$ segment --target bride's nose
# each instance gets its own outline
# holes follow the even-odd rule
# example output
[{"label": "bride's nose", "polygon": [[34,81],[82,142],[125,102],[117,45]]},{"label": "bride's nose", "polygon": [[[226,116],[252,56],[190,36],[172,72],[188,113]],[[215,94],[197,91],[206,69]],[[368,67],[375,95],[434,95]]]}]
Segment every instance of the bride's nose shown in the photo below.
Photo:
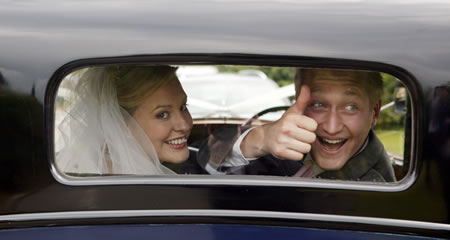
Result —
[{"label": "bride's nose", "polygon": [[192,119],[189,113],[181,112],[180,113],[179,112],[174,120],[174,130],[179,131],[185,131],[189,130],[192,126]]}]

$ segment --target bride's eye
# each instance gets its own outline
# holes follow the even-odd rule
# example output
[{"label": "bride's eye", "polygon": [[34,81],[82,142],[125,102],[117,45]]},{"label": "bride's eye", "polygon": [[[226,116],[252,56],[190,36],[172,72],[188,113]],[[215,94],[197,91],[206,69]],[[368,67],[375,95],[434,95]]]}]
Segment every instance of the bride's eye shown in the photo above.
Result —
[{"label": "bride's eye", "polygon": [[169,117],[169,113],[165,111],[163,112],[161,112],[156,115],[157,118],[160,119],[167,119]]},{"label": "bride's eye", "polygon": [[188,110],[187,105],[188,104],[183,104],[182,106],[181,104],[180,111],[182,111],[183,112]]}]

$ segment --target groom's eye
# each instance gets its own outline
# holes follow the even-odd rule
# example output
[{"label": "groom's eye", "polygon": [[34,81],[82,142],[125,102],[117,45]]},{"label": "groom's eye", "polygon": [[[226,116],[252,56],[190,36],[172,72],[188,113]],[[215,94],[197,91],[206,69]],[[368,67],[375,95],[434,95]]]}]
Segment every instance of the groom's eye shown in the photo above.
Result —
[{"label": "groom's eye", "polygon": [[348,111],[353,112],[357,110],[357,106],[352,104],[347,106],[344,108]]},{"label": "groom's eye", "polygon": [[324,104],[320,102],[313,102],[308,105],[308,109],[315,111],[321,111],[325,110],[325,104]]}]

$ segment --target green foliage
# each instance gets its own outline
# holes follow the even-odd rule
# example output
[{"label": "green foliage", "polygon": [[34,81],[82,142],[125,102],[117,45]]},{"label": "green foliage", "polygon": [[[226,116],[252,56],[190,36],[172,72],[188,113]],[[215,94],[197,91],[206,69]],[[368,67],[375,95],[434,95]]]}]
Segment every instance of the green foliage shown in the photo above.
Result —
[{"label": "green foliage", "polygon": [[[396,129],[404,127],[404,116],[394,112],[392,107],[391,107],[381,112],[380,116],[377,122],[376,129]],[[394,91],[397,86],[401,86],[401,83],[393,76],[388,74],[382,73],[383,84],[384,88],[382,99],[382,105],[384,105],[394,101]]]},{"label": "green foliage", "polygon": [[404,148],[404,144],[405,138],[403,129],[399,129],[397,130],[375,130],[375,132],[377,136],[383,144],[385,148],[389,153],[393,154],[398,157],[402,158],[403,156]]}]

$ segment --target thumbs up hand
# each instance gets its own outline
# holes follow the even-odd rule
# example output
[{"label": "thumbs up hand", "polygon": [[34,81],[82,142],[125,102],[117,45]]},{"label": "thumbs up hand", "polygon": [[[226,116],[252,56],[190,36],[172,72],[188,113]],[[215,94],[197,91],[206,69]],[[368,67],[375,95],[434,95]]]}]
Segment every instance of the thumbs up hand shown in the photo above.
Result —
[{"label": "thumbs up hand", "polygon": [[271,154],[280,159],[297,160],[303,159],[304,155],[311,150],[311,145],[315,140],[316,136],[314,132],[317,127],[317,122],[313,119],[304,115],[305,110],[308,105],[310,97],[310,90],[308,86],[303,85],[300,94],[297,99],[295,104],[288,109],[279,120],[256,128],[249,133],[241,144],[241,150],[243,155],[248,158],[260,157],[269,154]]},{"label": "thumbs up hand", "polygon": [[303,85],[301,89],[300,93],[296,100],[295,104],[294,104],[287,110],[289,111],[297,113],[301,115],[303,115],[303,114],[307,107],[310,99],[310,90],[308,86],[304,85]]}]

